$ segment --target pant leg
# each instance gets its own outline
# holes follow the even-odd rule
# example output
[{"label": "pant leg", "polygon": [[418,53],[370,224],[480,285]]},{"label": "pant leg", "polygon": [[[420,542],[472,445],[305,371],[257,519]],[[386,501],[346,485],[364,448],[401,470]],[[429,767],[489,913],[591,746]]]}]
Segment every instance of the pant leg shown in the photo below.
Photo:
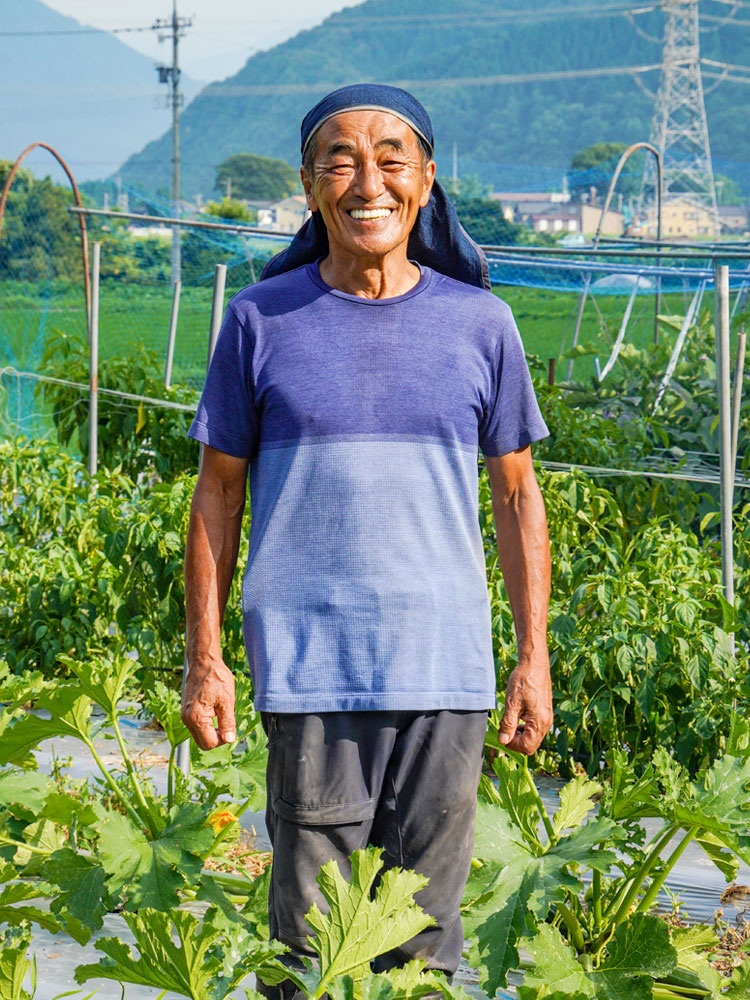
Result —
[{"label": "pant leg", "polygon": [[379,972],[419,957],[428,967],[454,974],[459,963],[463,946],[463,935],[459,909],[469,871],[473,848],[477,790],[482,768],[487,712],[441,710],[427,713],[399,713],[399,728],[384,780],[383,789],[371,832],[371,842],[383,847],[386,864],[415,870],[429,877],[430,883],[415,896],[416,902],[437,921],[404,945],[376,958],[372,967]]},{"label": "pant leg", "polygon": [[270,935],[288,945],[294,955],[312,954],[306,941],[310,930],[304,918],[313,902],[324,903],[315,879],[322,865],[334,859],[348,878],[350,854],[367,845],[385,772],[396,736],[395,712],[333,712],[319,713],[262,715],[269,739],[266,822],[273,852],[269,899]]}]

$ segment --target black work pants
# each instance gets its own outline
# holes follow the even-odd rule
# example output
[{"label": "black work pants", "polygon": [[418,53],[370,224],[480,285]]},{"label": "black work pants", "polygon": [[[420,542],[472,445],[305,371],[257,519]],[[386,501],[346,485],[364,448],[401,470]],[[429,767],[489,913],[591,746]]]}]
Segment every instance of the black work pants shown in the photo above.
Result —
[{"label": "black work pants", "polygon": [[472,857],[477,788],[482,764],[487,712],[439,710],[426,712],[394,711],[261,714],[269,742],[267,825],[274,852],[269,901],[270,935],[288,945],[293,955],[312,954],[306,939],[310,931],[304,917],[313,902],[325,906],[315,879],[322,865],[334,859],[348,878],[350,853],[371,844],[382,848],[385,866],[414,869],[431,880],[416,896],[416,902],[435,919],[435,924],[374,962],[377,972],[420,958],[431,968],[454,974],[460,960],[463,938],[459,908]]}]

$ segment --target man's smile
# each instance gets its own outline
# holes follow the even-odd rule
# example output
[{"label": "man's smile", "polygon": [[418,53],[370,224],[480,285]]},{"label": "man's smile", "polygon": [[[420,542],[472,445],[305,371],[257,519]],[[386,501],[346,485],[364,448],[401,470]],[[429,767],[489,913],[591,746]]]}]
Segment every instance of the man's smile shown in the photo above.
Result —
[{"label": "man's smile", "polygon": [[346,211],[348,215],[352,218],[358,221],[380,219],[389,217],[394,209],[387,208],[376,208],[370,209],[354,208]]}]

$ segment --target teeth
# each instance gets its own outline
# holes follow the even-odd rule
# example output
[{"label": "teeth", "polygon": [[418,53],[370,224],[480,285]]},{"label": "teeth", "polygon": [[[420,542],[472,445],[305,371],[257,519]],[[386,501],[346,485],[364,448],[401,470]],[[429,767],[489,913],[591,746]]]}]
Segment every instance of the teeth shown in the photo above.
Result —
[{"label": "teeth", "polygon": [[382,209],[373,209],[369,210],[361,209],[352,209],[349,213],[352,218],[362,220],[384,218],[390,215],[392,209],[384,208]]}]

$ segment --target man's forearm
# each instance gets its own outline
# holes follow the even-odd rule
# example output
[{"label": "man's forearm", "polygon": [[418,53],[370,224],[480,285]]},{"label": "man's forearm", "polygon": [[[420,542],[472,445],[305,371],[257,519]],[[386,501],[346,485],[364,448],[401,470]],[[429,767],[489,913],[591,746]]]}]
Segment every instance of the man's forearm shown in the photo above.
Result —
[{"label": "man's forearm", "polygon": [[493,510],[498,542],[498,557],[513,615],[518,645],[519,661],[527,660],[539,654],[547,658],[547,623],[550,587],[550,554],[545,509],[541,493],[535,479],[514,484],[498,495],[493,494]]},{"label": "man's forearm", "polygon": [[244,500],[232,495],[217,482],[207,483],[199,480],[193,497],[187,538],[185,562],[186,633],[188,662],[193,667],[221,659],[221,624],[236,565],[240,542]]}]

